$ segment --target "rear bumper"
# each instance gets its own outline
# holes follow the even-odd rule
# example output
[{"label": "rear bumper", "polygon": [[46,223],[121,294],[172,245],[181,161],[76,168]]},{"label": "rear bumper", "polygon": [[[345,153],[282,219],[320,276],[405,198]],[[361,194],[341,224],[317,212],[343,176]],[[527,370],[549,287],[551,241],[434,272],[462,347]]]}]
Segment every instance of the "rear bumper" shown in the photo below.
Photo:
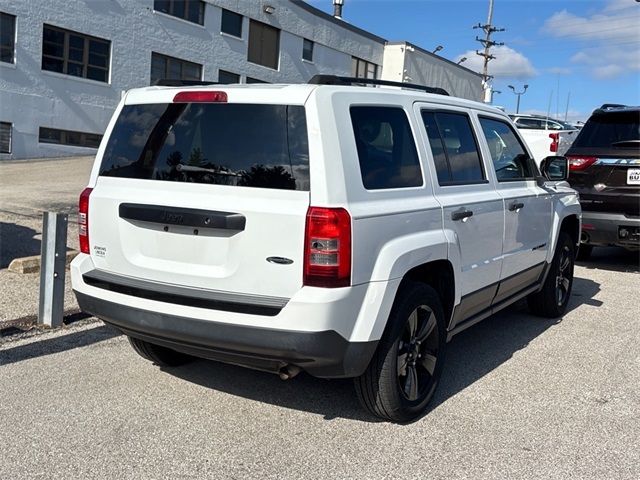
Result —
[{"label": "rear bumper", "polygon": [[[640,228],[640,218],[635,218],[627,216],[623,214],[599,212],[582,211],[582,232],[581,239],[582,243],[590,245],[601,246],[613,245],[631,248],[636,248],[640,247],[640,240],[637,235],[633,235],[633,232]],[[620,227],[628,227],[624,229],[630,234],[625,238],[620,237]]]},{"label": "rear bumper", "polygon": [[378,341],[360,342],[350,342],[335,331],[306,332],[275,330],[214,322],[141,309],[109,301],[75,291],[80,308],[114,326],[127,335],[193,355],[197,356],[258,369],[276,372],[286,365],[297,365],[314,376],[329,378],[352,377],[363,374],[377,346]]}]

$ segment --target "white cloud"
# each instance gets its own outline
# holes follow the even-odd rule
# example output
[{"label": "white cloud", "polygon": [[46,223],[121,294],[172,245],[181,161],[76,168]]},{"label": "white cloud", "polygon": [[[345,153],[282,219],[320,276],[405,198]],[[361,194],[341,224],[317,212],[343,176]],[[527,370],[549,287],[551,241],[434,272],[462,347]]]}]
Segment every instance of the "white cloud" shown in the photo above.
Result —
[{"label": "white cloud", "polygon": [[555,75],[569,75],[573,72],[570,68],[564,67],[552,67],[546,70],[548,72]]},{"label": "white cloud", "polygon": [[564,10],[555,13],[545,21],[543,32],[555,37],[568,39],[582,44],[578,52],[571,57],[570,61],[575,64],[584,65],[589,67],[593,76],[600,79],[611,79],[628,72],[636,72],[640,70],[640,55],[638,51],[640,47],[640,5],[632,0],[610,0],[602,10],[591,15],[576,15]]},{"label": "white cloud", "polygon": [[[533,77],[538,73],[528,58],[521,53],[507,46],[497,46],[491,50],[491,54],[497,57],[489,62],[489,74],[499,78],[507,78],[524,79]],[[456,57],[457,62],[463,57],[468,57],[463,66],[477,72],[482,72],[484,58],[476,54],[475,50],[470,50]]]},{"label": "white cloud", "polygon": [[608,65],[598,66],[593,69],[593,74],[596,78],[603,79],[609,79],[614,78],[618,76],[625,71],[622,66],[614,64],[610,64]]}]

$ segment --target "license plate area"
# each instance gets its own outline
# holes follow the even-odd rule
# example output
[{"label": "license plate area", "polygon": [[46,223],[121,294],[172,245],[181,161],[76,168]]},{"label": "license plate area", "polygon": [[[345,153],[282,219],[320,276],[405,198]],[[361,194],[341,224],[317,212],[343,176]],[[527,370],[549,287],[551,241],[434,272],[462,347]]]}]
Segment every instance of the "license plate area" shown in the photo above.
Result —
[{"label": "license plate area", "polygon": [[640,185],[640,168],[631,168],[627,170],[627,184],[630,185]]}]

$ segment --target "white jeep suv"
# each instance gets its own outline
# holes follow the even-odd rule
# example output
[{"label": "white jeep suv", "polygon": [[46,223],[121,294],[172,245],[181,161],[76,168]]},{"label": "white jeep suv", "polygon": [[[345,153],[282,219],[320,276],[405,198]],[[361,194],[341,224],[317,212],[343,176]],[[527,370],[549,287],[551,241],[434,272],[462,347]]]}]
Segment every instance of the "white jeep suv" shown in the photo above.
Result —
[{"label": "white jeep suv", "polygon": [[492,107],[448,96],[442,91],[352,85],[352,79],[322,76],[305,85],[209,85],[182,87],[157,86],[129,91],[118,106],[99,149],[88,187],[81,193],[79,211],[81,253],[72,263],[72,284],[81,308],[126,333],[138,354],[160,365],[177,365],[197,356],[279,373],[285,379],[303,370],[319,378],[353,377],[360,402],[373,414],[394,421],[409,421],[424,412],[441,376],[447,341],[457,333],[525,296],[534,312],[546,316],[561,316],[571,293],[574,255],[579,239],[581,210],[576,193],[565,183],[568,167],[564,157],[549,157],[542,165],[543,178],[510,118]]}]

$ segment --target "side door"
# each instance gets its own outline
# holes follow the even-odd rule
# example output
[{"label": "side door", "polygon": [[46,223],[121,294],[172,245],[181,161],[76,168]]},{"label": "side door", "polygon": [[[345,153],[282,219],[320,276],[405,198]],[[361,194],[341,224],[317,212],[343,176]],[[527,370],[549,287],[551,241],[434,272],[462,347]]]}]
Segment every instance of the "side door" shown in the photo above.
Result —
[{"label": "side door", "polygon": [[538,186],[536,178],[539,174],[537,167],[512,125],[502,117],[482,113],[477,118],[483,138],[482,142],[487,158],[491,158],[496,180],[496,188],[504,204],[504,240],[503,244],[501,281],[494,303],[498,303],[533,283],[538,279],[543,269],[549,247],[552,216],[552,196],[548,191]]},{"label": "side door", "polygon": [[435,196],[442,206],[445,232],[451,244],[449,255],[458,271],[454,273],[460,279],[458,283],[461,297],[460,303],[456,308],[450,328],[488,308],[496,292],[500,274],[504,223],[503,201],[496,193],[494,184],[487,174],[486,166],[482,159],[479,142],[474,131],[470,110],[460,108],[443,108],[425,104],[416,104],[416,113],[424,123]]}]

